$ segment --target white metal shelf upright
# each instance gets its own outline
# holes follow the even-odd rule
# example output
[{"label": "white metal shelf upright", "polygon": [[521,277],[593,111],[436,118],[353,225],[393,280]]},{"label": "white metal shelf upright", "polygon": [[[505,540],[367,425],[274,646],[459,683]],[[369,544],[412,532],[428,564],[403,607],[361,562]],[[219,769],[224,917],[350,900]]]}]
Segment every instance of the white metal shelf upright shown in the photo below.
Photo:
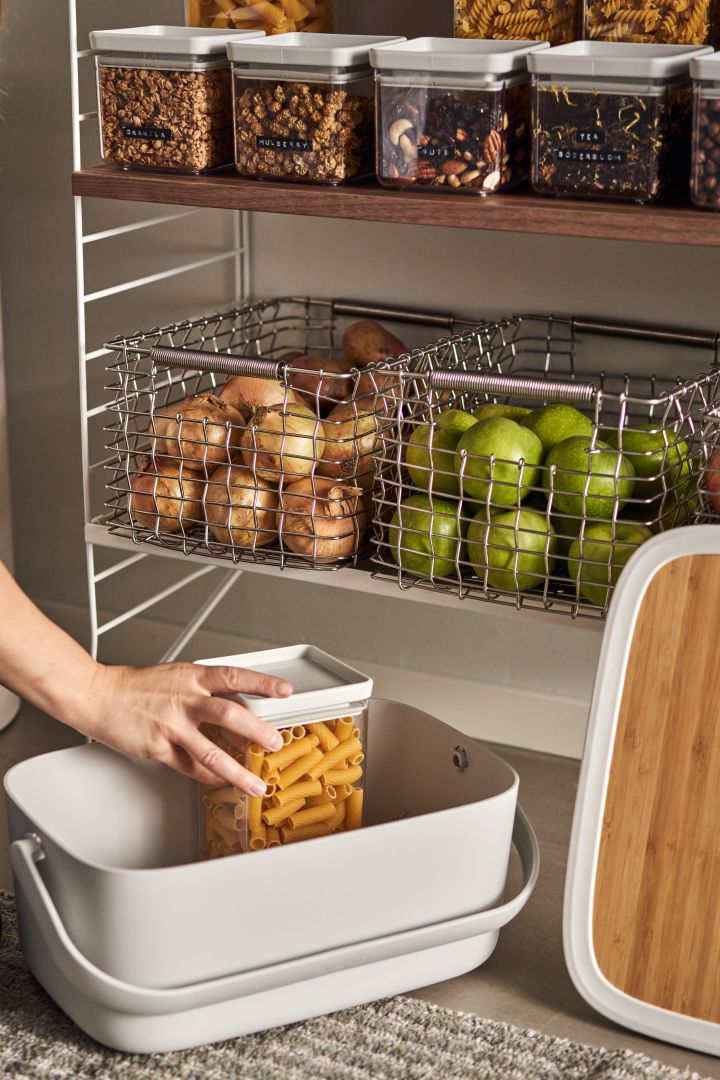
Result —
[{"label": "white metal shelf upright", "polygon": [[[132,542],[118,542],[103,525],[103,518],[93,517],[91,501],[91,475],[107,465],[107,460],[90,461],[89,423],[107,410],[104,404],[89,406],[88,385],[91,366],[102,362],[111,352],[104,348],[87,349],[87,316],[90,305],[117,294],[141,290],[164,280],[223,262],[233,261],[234,267],[234,303],[239,304],[248,293],[247,215],[240,211],[216,211],[232,216],[232,245],[227,249],[204,258],[173,265],[155,273],[98,289],[89,288],[85,254],[90,245],[106,243],[123,236],[135,234],[141,240],[146,230],[186,219],[203,212],[202,208],[172,212],[84,234],[83,198],[75,196],[74,208],[77,319],[84,510],[91,648],[92,654],[97,656],[101,637],[147,611],[202,577],[213,575],[219,579],[202,604],[194,610],[180,634],[160,659],[173,660],[203,624],[240,576],[241,568],[187,562],[185,572],[170,585],[146,596],[138,602],[100,623],[99,586],[162,554],[135,550]],[[80,111],[81,67],[92,63],[92,50],[80,47],[78,39],[78,10],[92,0],[68,0],[71,86],[73,170],[83,168],[82,137],[83,125],[97,123],[97,110]],[[98,547],[133,551],[102,570],[96,569],[96,551]]]}]

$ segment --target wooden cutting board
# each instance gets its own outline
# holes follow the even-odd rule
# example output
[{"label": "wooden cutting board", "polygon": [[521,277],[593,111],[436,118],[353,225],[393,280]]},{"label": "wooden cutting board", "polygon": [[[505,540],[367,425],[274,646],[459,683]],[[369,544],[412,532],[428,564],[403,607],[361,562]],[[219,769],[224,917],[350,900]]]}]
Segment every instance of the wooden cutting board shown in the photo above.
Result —
[{"label": "wooden cutting board", "polygon": [[[717,553],[702,551],[668,560],[654,572],[637,605],[629,595],[605,632],[625,639],[625,651],[604,641],[599,682],[616,682],[615,702],[605,693],[604,715],[592,714],[577,808],[566,898],[565,943],[569,966],[578,988],[594,1006],[624,1024],[665,1039],[720,1054],[720,528],[710,539]],[[588,955],[577,957],[583,917],[589,941],[580,943]],[[609,767],[601,780],[603,752]],[[586,873],[586,885],[571,877]],[[596,815],[594,831],[589,819],[593,809]],[[666,537],[652,542],[669,547]]]}]

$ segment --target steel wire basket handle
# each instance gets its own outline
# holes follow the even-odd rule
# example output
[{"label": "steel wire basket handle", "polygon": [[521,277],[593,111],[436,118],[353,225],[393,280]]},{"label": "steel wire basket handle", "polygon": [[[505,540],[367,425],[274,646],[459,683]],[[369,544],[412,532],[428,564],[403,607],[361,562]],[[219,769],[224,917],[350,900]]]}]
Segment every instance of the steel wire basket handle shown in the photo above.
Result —
[{"label": "steel wire basket handle", "polygon": [[462,392],[485,393],[490,395],[519,397],[541,400],[550,399],[567,403],[592,403],[601,391],[592,384],[570,381],[559,381],[491,373],[475,373],[463,371],[436,370],[427,375],[429,388],[436,390],[453,390]]},{"label": "steel wire basket handle", "polygon": [[205,373],[215,373],[230,376],[244,376],[283,381],[285,369],[290,366],[281,361],[245,356],[239,356],[179,348],[156,346],[149,350],[149,358],[156,365],[193,370]]}]

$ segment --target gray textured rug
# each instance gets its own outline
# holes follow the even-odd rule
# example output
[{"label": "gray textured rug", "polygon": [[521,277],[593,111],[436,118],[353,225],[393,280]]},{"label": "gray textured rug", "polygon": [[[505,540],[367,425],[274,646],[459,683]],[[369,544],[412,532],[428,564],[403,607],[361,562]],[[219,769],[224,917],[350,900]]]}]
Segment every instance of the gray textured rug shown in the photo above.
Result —
[{"label": "gray textured rug", "polygon": [[84,1080],[115,1077],[131,1080],[338,1080],[461,1080],[684,1080],[700,1080],[697,1074],[678,1070],[630,1052],[589,1047],[401,997],[347,1010],[327,1017],[191,1051],[143,1057],[129,1056],[106,1050],[82,1034],[51,1001],[26,970],[19,948],[12,896],[0,890],[2,937],[0,945],[0,1076],[36,1080]]}]

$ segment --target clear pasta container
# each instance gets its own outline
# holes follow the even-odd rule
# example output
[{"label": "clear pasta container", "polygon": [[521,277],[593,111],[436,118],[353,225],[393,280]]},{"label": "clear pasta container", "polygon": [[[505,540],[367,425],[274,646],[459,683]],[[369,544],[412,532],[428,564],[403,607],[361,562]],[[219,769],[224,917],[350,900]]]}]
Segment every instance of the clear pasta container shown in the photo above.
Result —
[{"label": "clear pasta container", "polygon": [[[197,174],[232,164],[232,103],[229,65],[226,53],[227,41],[239,36],[219,30],[195,30],[183,27],[157,25],[90,33],[90,43],[96,54],[101,152],[103,159],[125,169],[148,169]],[[265,36],[260,30],[238,35],[246,39]]]},{"label": "clear pasta container", "polygon": [[709,57],[698,58],[691,62],[691,74],[693,78],[693,127],[690,192],[692,200],[697,206],[710,209],[720,209],[720,53]]},{"label": "clear pasta container", "polygon": [[526,40],[547,41],[553,46],[574,41],[578,35],[578,0],[454,0],[454,35],[460,38],[476,38],[502,40]]},{"label": "clear pasta container", "polygon": [[223,729],[210,727],[203,730],[224,750],[267,783],[265,796],[251,797],[234,787],[200,785],[200,842],[203,857],[207,859],[252,852],[361,828],[366,762],[366,703],[372,691],[372,681],[312,646],[295,646],[247,656],[222,658],[201,663],[240,666],[287,678],[296,690],[290,699],[242,698],[242,702],[282,732],[283,748],[270,752]]},{"label": "clear pasta container", "polygon": [[372,175],[374,166],[373,81],[368,52],[372,46],[398,38],[293,33],[269,38],[262,42],[234,42],[227,46],[233,69],[233,97],[235,136],[235,165],[241,175],[255,179],[294,180],[334,185]]},{"label": "clear pasta container", "polygon": [[596,197],[648,203],[687,191],[690,155],[691,86],[688,66],[692,58],[712,50],[682,46],[617,44],[604,42],[580,42],[529,55],[528,64],[533,74],[533,112],[532,185],[539,194]]},{"label": "clear pasta container", "polygon": [[269,35],[300,31],[315,33],[330,33],[333,28],[333,17],[332,0],[253,0],[242,2],[235,0],[185,0],[186,23],[190,26],[208,27],[235,30],[261,29]]},{"label": "clear pasta container", "polygon": [[653,44],[690,45],[716,44],[718,40],[718,18],[720,12],[717,0],[689,0],[679,3],[675,0],[583,0],[582,20],[584,37],[591,40]]},{"label": "clear pasta container", "polygon": [[411,185],[422,189],[484,195],[503,190],[529,177],[531,123],[530,82],[526,55],[535,50],[548,48],[547,43],[466,41],[438,38],[422,38],[374,49],[370,57],[376,72],[376,173],[381,183],[395,188]]}]

